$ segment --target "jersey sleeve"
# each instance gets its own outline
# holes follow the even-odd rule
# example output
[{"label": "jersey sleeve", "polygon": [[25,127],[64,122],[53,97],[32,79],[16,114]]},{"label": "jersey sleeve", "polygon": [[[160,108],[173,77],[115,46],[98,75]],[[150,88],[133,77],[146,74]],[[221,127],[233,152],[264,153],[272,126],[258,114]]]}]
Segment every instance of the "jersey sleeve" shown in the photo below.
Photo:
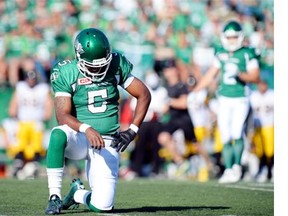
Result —
[{"label": "jersey sleeve", "polygon": [[216,48],[214,52],[214,57],[212,62],[212,66],[216,67],[214,68],[220,69],[221,67],[220,58],[219,60],[219,55],[222,51],[223,53],[223,48]]},{"label": "jersey sleeve", "polygon": [[134,77],[131,72],[132,72],[133,68],[133,65],[124,55],[120,54],[119,53],[120,57],[120,80],[119,85],[120,85],[125,89],[130,85],[134,78]]},{"label": "jersey sleeve", "polygon": [[72,87],[67,80],[65,74],[57,64],[51,69],[50,82],[51,86],[55,96],[71,96],[73,91],[72,92]]},{"label": "jersey sleeve", "polygon": [[249,48],[247,54],[246,60],[247,64],[246,62],[247,66],[246,64],[247,71],[257,68],[259,68],[259,56],[260,58],[259,54],[257,54],[256,50],[253,48]]}]

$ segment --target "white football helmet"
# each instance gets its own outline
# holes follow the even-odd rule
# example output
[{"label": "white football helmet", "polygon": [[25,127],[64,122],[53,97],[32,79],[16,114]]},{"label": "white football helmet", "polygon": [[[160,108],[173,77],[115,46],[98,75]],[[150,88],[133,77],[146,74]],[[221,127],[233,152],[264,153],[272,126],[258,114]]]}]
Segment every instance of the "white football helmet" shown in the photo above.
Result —
[{"label": "white football helmet", "polygon": [[221,35],[221,42],[223,46],[227,51],[231,51],[232,52],[241,48],[243,43],[244,37],[241,25],[236,21],[229,21],[224,27],[223,31]]}]

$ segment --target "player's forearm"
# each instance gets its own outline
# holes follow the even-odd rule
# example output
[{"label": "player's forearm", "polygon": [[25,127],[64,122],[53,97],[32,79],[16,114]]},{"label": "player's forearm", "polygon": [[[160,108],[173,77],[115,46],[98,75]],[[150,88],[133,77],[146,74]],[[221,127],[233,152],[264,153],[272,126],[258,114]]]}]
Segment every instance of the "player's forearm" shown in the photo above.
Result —
[{"label": "player's forearm", "polygon": [[195,87],[194,89],[193,87],[193,91],[197,92],[209,86],[210,82],[211,84],[213,80],[217,73],[218,73],[219,69],[215,67],[211,67],[199,82]]},{"label": "player's forearm", "polygon": [[68,126],[76,131],[79,131],[80,125],[81,127],[82,122],[81,122],[76,118],[73,116],[69,114],[61,113],[57,113],[56,111],[56,115],[57,119],[59,125],[66,125],[64,124],[68,125]]},{"label": "player's forearm", "polygon": [[148,89],[138,78],[134,77],[133,81],[131,83],[126,89],[126,90],[129,94],[137,99],[136,108],[135,106],[134,114],[133,118],[132,123],[138,127],[139,127],[144,119],[150,104],[151,100],[151,95],[149,90]]},{"label": "player's forearm", "polygon": [[71,98],[69,97],[62,97],[60,96],[55,98],[55,107],[56,117],[59,125],[67,125],[76,131],[81,131],[79,130],[80,126],[84,123],[81,122],[71,114],[72,106]]},{"label": "player's forearm", "polygon": [[197,92],[207,87],[208,87],[208,85],[212,82],[213,78],[214,77],[208,76],[204,76],[197,85],[193,89],[194,92]]},{"label": "player's forearm", "polygon": [[132,122],[135,125],[139,127],[144,119],[150,104],[151,100],[151,96],[149,91],[148,89],[144,91],[143,90],[143,94],[137,98],[137,101],[135,110]]},{"label": "player's forearm", "polygon": [[258,69],[253,71],[252,71],[248,73],[239,73],[238,76],[239,79],[244,82],[257,83],[258,83],[260,79],[259,75],[260,73]]}]

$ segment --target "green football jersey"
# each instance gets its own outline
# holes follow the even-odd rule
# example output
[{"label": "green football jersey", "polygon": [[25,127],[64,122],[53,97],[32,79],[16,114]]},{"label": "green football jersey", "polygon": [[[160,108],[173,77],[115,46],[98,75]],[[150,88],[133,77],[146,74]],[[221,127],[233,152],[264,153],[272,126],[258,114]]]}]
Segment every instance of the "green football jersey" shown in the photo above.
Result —
[{"label": "green football jersey", "polygon": [[118,85],[123,86],[128,78],[132,76],[131,73],[133,66],[124,56],[116,52],[112,54],[112,61],[105,77],[101,82],[92,82],[91,80],[80,73],[77,67],[77,60],[64,60],[55,65],[52,69],[50,79],[51,85],[55,95],[71,95],[73,104],[73,115],[80,121],[90,125],[102,135],[111,135],[115,133],[120,126],[118,116],[118,104],[119,96]]},{"label": "green football jersey", "polygon": [[231,53],[230,53],[223,48],[217,49],[215,56],[219,61],[220,65],[221,74],[219,82],[218,94],[223,96],[230,97],[244,97],[248,95],[249,88],[246,83],[236,78],[237,73],[247,73],[247,68],[250,63],[252,59],[256,59],[258,62],[258,56],[253,48],[243,47]]}]

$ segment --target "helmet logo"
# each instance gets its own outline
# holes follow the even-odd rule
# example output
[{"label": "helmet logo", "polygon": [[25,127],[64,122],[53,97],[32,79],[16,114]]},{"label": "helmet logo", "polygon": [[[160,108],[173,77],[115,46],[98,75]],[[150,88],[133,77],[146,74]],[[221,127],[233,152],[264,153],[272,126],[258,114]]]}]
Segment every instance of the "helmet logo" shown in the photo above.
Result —
[{"label": "helmet logo", "polygon": [[81,43],[77,40],[75,42],[75,49],[77,53],[82,54],[86,51],[83,50],[83,47]]}]

